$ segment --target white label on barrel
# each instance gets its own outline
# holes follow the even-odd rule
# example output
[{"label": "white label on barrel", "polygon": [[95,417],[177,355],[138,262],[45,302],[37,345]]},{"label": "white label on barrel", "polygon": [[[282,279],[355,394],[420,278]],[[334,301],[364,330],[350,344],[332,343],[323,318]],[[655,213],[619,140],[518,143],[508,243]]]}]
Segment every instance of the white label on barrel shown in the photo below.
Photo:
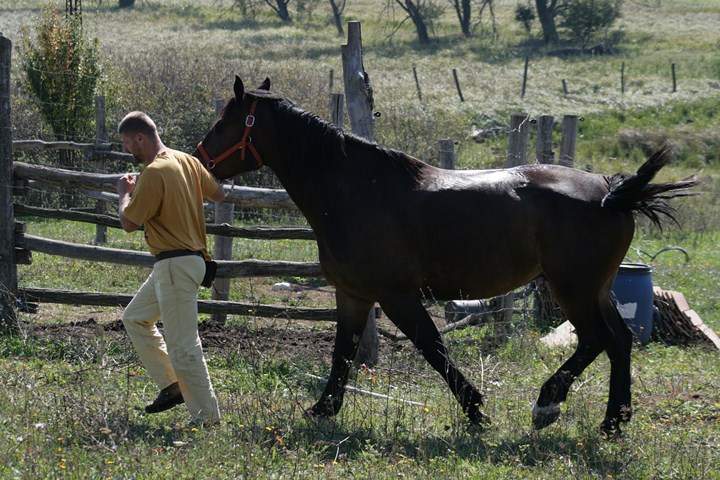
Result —
[{"label": "white label on barrel", "polygon": [[617,303],[617,307],[620,314],[622,318],[626,320],[630,319],[634,319],[636,315],[638,304],[636,303],[629,303],[625,304]]}]

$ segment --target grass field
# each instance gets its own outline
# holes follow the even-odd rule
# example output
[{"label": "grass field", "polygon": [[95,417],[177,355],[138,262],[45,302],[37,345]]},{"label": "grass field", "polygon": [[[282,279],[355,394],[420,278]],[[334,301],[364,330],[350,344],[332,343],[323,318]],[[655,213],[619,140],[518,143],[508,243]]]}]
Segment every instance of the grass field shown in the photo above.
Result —
[{"label": "grass field", "polygon": [[[540,431],[532,431],[530,411],[543,381],[570,355],[571,348],[549,349],[538,341],[543,332],[521,313],[508,325],[490,325],[452,332],[444,337],[460,368],[487,394],[485,411],[494,419],[491,429],[481,432],[470,426],[442,381],[411,346],[383,340],[378,368],[356,371],[351,386],[387,396],[381,399],[350,392],[338,418],[320,422],[303,418],[302,411],[316,400],[324,385],[308,375],[327,377],[334,330],[331,324],[235,317],[222,329],[205,325],[202,335],[224,418],[220,426],[208,429],[191,427],[183,407],[152,417],[140,411],[157,393],[117,323],[121,309],[42,304],[39,315],[20,314],[24,324],[20,335],[0,338],[0,478],[175,478],[337,478],[720,479],[720,354],[701,345],[673,346],[656,343],[633,350],[634,417],[621,436],[606,439],[598,431],[607,396],[610,361],[603,355],[577,380],[557,424]],[[669,224],[662,233],[641,222],[632,246],[651,255],[670,245],[686,249],[690,262],[675,250],[661,254],[651,262],[654,282],[665,289],[681,291],[708,326],[720,332],[720,114],[720,3],[716,0],[626,1],[620,25],[626,35],[612,57],[550,58],[537,42],[537,25],[531,40],[512,19],[515,0],[494,1],[498,35],[493,39],[487,17],[473,39],[462,40],[449,9],[437,24],[433,44],[421,48],[396,9],[390,21],[385,0],[349,1],[345,19],[362,21],[365,67],[371,77],[379,117],[375,125],[378,141],[433,162],[439,138],[456,139],[459,169],[496,167],[504,164],[505,137],[477,145],[466,138],[473,125],[507,124],[511,112],[582,116],[577,147],[578,166],[603,172],[634,171],[648,150],[668,141],[677,149],[677,163],[663,170],[659,180],[677,179],[695,172],[709,181],[702,196],[677,201],[682,229]],[[169,145],[190,150],[213,119],[213,99],[229,96],[234,73],[255,85],[269,75],[275,87],[307,109],[328,117],[329,71],[334,70],[334,91],[342,91],[340,45],[346,43],[325,20],[325,5],[320,2],[312,15],[284,25],[267,13],[244,19],[228,0],[152,1],[133,10],[117,10],[114,2],[85,2],[83,23],[89,35],[98,38],[106,62],[109,130],[128,109],[146,109],[158,122]],[[33,266],[19,266],[20,285],[90,291],[132,293],[147,275],[147,269],[95,264],[35,253]],[[233,301],[333,307],[332,288],[310,279],[234,279]],[[233,257],[316,261],[316,245],[302,241],[235,241]],[[14,139],[49,138],[49,132],[20,86],[19,52],[15,50],[12,94]],[[5,0],[0,7],[0,31],[18,46],[20,26],[31,24],[44,1]],[[92,243],[95,227],[28,218],[29,234],[79,243]],[[143,237],[110,230],[109,247],[144,250]],[[301,294],[271,292],[276,280],[296,281]],[[527,94],[519,97],[525,56],[531,55]],[[460,102],[450,73],[456,67],[466,101]],[[424,101],[418,101],[411,67],[417,67]],[[671,92],[670,65],[676,63],[679,91]],[[619,72],[625,62],[626,92],[621,95]],[[649,255],[630,250],[628,259],[649,261]],[[264,223],[287,223],[287,218],[269,217]],[[562,79],[569,83],[568,96],[562,94]]]}]

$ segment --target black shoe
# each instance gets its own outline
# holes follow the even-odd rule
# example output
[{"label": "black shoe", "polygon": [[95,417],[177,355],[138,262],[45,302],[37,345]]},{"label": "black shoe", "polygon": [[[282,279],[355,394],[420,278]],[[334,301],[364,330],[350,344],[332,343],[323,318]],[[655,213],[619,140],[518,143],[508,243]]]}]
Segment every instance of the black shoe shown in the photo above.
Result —
[{"label": "black shoe", "polygon": [[176,382],[161,390],[157,398],[153,402],[153,403],[145,407],[145,411],[150,414],[162,412],[172,408],[177,405],[184,403],[184,400],[177,382]]}]

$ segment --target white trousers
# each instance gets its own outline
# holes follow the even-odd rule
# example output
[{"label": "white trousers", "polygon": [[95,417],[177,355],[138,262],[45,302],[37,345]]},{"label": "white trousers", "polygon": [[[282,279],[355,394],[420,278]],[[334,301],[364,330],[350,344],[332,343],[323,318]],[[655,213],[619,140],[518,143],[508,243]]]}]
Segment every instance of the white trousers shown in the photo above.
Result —
[{"label": "white trousers", "polygon": [[[125,309],[122,320],[142,363],[155,383],[162,390],[177,381],[193,421],[212,422],[220,419],[218,404],[210,379],[198,331],[197,291],[205,272],[204,260],[198,256],[184,256],[162,260],[155,263],[151,274]],[[164,338],[155,324],[162,319]]]}]

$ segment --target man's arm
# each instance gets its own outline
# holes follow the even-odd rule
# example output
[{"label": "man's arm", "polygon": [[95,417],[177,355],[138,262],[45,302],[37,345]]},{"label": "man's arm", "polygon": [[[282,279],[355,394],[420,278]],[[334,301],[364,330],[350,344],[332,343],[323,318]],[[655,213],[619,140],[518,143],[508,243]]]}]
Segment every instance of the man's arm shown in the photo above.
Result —
[{"label": "man's arm", "polygon": [[135,176],[132,174],[126,174],[120,178],[117,185],[119,196],[119,200],[118,213],[121,225],[124,231],[129,233],[138,230],[140,226],[132,222],[124,216],[124,211],[131,199],[131,194],[135,186]]},{"label": "man's arm", "polygon": [[[214,202],[222,202],[225,198],[226,195],[222,183],[219,183],[215,192],[209,196],[208,195],[208,199]],[[229,187],[232,188],[232,186]]]}]

